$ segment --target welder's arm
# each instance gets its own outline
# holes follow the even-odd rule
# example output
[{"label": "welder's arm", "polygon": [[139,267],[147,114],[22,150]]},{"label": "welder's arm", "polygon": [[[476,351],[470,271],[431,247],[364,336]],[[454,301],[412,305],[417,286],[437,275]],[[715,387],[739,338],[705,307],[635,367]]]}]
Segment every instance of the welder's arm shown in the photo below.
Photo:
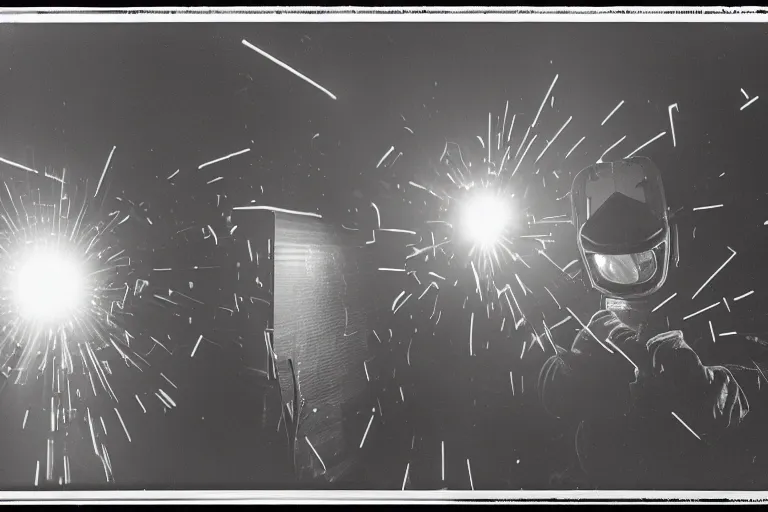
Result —
[{"label": "welder's arm", "polygon": [[750,410],[746,395],[730,369],[723,366],[704,366],[698,356],[686,343],[682,331],[670,331],[651,338],[645,345],[651,356],[652,370],[648,385],[656,389],[660,406],[666,406],[699,435],[710,440],[718,439],[739,425]]},{"label": "welder's arm", "polygon": [[593,316],[587,327],[578,334],[570,351],[558,346],[557,351],[544,365],[539,376],[539,393],[544,407],[550,414],[563,419],[579,420],[624,414],[630,406],[630,385],[636,378],[634,367],[614,349],[618,347],[629,353],[636,333],[620,321],[612,311],[600,311]]}]

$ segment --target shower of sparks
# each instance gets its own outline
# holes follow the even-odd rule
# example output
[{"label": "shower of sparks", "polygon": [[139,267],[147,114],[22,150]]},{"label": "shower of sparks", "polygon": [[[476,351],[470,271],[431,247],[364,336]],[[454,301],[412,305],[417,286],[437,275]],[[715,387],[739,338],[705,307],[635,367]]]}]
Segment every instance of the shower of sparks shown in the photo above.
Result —
[{"label": "shower of sparks", "polygon": [[720,208],[724,206],[724,204],[715,204],[717,205],[712,205],[700,207],[696,207],[691,210],[694,211],[707,210]]},{"label": "shower of sparks", "polygon": [[694,300],[702,290],[716,277],[719,272],[723,270],[728,263],[737,255],[736,251],[735,251],[728,246],[728,250],[732,253],[726,261],[710,276],[700,288],[696,291],[692,297]]},{"label": "shower of sparks", "polygon": [[[139,300],[145,280],[138,278],[138,270],[126,241],[120,209],[107,214],[99,206],[115,199],[132,212],[142,207],[124,198],[106,197],[97,203],[93,199],[99,195],[114,151],[113,147],[93,196],[88,185],[62,172],[60,177],[48,172],[39,177],[46,180],[39,186],[30,179],[5,181],[0,196],[0,214],[5,226],[1,233],[0,278],[0,306],[4,335],[0,345],[0,356],[10,374],[8,385],[33,386],[43,382],[46,424],[50,417],[50,432],[68,431],[74,421],[86,421],[96,457],[105,464],[111,481],[111,468],[106,447],[96,440],[107,435],[106,423],[92,399],[119,402],[111,383],[112,371],[104,357],[109,353],[117,354],[129,369],[145,373],[150,365],[137,350],[136,336],[127,330],[127,320],[134,315],[135,300]],[[71,481],[69,452],[73,437],[49,437],[44,482],[66,484]],[[26,409],[22,428],[36,416]],[[134,293],[128,291],[135,280]]]},{"label": "shower of sparks", "polygon": [[753,294],[754,294],[754,290],[752,290],[748,292],[734,298],[733,299],[734,302],[738,301],[747,297]]},{"label": "shower of sparks", "polygon": [[621,100],[614,109],[610,112],[606,118],[602,121],[601,126],[605,125],[605,124],[619,109],[624,103],[624,100]]},{"label": "shower of sparks", "polygon": [[745,109],[750,105],[756,101],[759,97],[760,96],[756,96],[752,98],[748,101],[748,102],[741,106],[742,107],[739,109],[743,111]]},{"label": "shower of sparks", "polygon": [[108,169],[113,155],[116,149],[116,146],[113,146],[112,150],[111,150],[104,168],[98,183],[94,196],[95,197],[97,196],[102,184],[104,178]]},{"label": "shower of sparks", "polygon": [[211,165],[230,159],[236,156],[250,152],[250,147],[242,150],[224,156],[208,162],[199,165],[198,170],[200,170]]},{"label": "shower of sparks", "polygon": [[668,302],[674,298],[677,294],[677,292],[676,292],[662,302],[651,311],[652,313],[655,312],[663,306]]},{"label": "shower of sparks", "polygon": [[700,441],[701,441],[701,439],[698,434],[689,427],[675,412],[671,412],[672,415],[693,435]]},{"label": "shower of sparks", "polygon": [[243,39],[242,44],[258,53],[283,68],[320,90],[334,100],[337,100],[336,96],[329,91],[312,80],[286,64],[272,56],[248,42],[247,40]]}]

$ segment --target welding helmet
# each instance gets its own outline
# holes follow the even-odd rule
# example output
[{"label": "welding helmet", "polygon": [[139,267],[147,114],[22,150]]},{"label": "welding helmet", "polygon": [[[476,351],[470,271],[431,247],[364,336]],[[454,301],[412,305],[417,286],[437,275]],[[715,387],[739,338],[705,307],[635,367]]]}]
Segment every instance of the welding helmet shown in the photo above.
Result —
[{"label": "welding helmet", "polygon": [[667,278],[670,255],[670,233],[666,201],[660,172],[650,159],[643,157],[634,157],[614,162],[597,163],[583,170],[574,178],[571,193],[573,223],[576,228],[579,252],[592,287],[606,296],[621,299],[635,299],[645,297],[657,291]]}]

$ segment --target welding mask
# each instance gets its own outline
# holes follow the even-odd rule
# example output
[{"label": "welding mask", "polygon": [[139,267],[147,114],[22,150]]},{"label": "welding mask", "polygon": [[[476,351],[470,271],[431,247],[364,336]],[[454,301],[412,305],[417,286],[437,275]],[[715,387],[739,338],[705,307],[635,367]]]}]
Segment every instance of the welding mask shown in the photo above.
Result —
[{"label": "welding mask", "polygon": [[656,291],[663,285],[668,273],[670,254],[670,232],[665,195],[659,169],[648,159],[641,156],[614,162],[598,163],[583,170],[575,177],[571,192],[573,223],[576,228],[578,248],[587,274],[593,287],[607,297],[626,300],[646,297]]}]

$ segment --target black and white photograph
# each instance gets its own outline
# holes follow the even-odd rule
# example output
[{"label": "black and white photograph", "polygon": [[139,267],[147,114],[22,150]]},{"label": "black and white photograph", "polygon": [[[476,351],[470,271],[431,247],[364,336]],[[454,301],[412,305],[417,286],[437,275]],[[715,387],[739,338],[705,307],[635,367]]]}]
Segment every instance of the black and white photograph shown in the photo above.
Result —
[{"label": "black and white photograph", "polygon": [[1,9],[0,27],[0,500],[130,495],[173,498],[176,492],[228,496],[387,496],[395,500],[584,497],[735,495],[764,499],[768,486],[768,223],[768,15],[723,7],[715,12],[568,10],[515,13],[514,8],[429,11],[296,8],[212,12],[180,9],[176,12]]}]

